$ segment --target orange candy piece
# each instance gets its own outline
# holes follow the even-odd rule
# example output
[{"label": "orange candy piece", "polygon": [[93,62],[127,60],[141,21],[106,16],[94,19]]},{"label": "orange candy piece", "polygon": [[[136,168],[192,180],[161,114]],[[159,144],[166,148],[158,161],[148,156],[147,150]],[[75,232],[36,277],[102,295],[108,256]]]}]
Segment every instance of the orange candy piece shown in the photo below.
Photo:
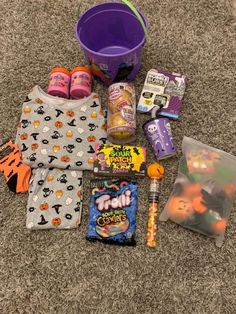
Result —
[{"label": "orange candy piece", "polygon": [[199,195],[201,191],[202,187],[200,183],[191,183],[193,184],[189,184],[184,187],[184,193],[182,194],[188,198],[192,199]]},{"label": "orange candy piece", "polygon": [[220,220],[219,220],[213,224],[211,226],[214,232],[217,233],[223,233],[226,228],[227,222],[228,221],[224,218]]},{"label": "orange candy piece", "polygon": [[204,204],[204,203],[203,199],[201,195],[200,195],[196,197],[195,197],[192,202],[192,206],[195,211],[196,212],[200,214],[204,213],[207,209],[207,208]]},{"label": "orange candy piece", "polygon": [[235,191],[235,187],[236,188],[234,184],[232,183],[228,183],[227,185],[226,183],[225,190],[225,191],[228,197],[231,198],[232,198]]},{"label": "orange candy piece", "polygon": [[172,197],[168,205],[169,211],[168,209],[169,217],[174,220],[183,221],[190,217],[193,212],[192,205],[190,200],[184,197],[179,196],[176,196]]}]

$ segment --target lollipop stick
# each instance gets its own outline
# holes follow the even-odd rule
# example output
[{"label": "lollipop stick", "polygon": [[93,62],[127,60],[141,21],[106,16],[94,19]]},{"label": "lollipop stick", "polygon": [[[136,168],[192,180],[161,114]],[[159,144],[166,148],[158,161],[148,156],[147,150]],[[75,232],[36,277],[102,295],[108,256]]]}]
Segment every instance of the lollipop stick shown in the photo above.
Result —
[{"label": "lollipop stick", "polygon": [[159,206],[158,201],[159,197],[159,193],[157,189],[158,189],[159,184],[158,180],[152,178],[151,182],[149,194],[149,205],[148,216],[147,235],[147,245],[150,247],[156,247],[156,243],[157,225],[158,208]]}]

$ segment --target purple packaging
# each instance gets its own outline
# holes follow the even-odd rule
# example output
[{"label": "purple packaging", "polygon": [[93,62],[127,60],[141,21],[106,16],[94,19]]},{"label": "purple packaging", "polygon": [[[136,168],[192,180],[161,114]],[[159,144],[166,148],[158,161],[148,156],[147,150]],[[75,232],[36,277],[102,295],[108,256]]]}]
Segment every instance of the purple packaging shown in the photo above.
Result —
[{"label": "purple packaging", "polygon": [[143,126],[144,132],[148,140],[151,145],[157,159],[159,160],[168,158],[176,154],[176,149],[174,144],[170,125],[169,120],[168,118],[152,118],[143,124]]},{"label": "purple packaging", "polygon": [[159,113],[159,115],[173,119],[178,119],[182,105],[182,99],[185,91],[186,85],[186,76],[180,74],[159,69],[151,69],[147,74],[142,92],[139,101],[137,108],[137,111],[143,113],[150,113],[154,107],[159,106],[163,106],[162,110]]}]

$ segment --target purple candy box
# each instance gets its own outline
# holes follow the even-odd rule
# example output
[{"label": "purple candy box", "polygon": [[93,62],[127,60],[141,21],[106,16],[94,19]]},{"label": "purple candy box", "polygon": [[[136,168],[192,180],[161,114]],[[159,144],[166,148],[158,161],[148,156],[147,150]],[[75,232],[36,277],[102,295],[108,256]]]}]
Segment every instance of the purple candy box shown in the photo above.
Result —
[{"label": "purple candy box", "polygon": [[137,107],[137,111],[143,113],[150,113],[154,107],[158,106],[163,106],[163,109],[158,114],[162,116],[174,119],[178,119],[182,105],[182,99],[185,91],[186,85],[186,76],[180,74],[159,69],[151,69],[147,74],[144,85],[139,102]]}]

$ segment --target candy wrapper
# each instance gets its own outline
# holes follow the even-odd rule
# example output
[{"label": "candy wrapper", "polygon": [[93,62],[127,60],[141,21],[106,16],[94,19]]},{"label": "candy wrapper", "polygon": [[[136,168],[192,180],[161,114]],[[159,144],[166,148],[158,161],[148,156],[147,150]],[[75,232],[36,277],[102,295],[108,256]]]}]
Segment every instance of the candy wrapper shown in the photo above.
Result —
[{"label": "candy wrapper", "polygon": [[144,147],[134,146],[114,145],[110,144],[104,144],[95,146],[95,151],[93,169],[94,175],[99,176],[107,176],[114,177],[112,176],[127,177],[144,177],[146,174],[146,150]]},{"label": "candy wrapper", "polygon": [[87,235],[87,240],[100,240],[100,241],[112,244],[129,245],[135,245],[134,232],[135,234],[136,222],[137,204],[138,194],[137,185],[133,182],[113,180],[103,181],[96,180],[92,181],[91,180],[92,194],[90,201],[90,206],[89,223]]},{"label": "candy wrapper", "polygon": [[217,149],[208,146],[190,138],[184,137],[182,145],[183,156],[180,161],[178,176],[175,182],[173,190],[165,207],[160,216],[160,221],[165,221],[169,219],[179,224],[184,227],[203,234],[216,240],[216,245],[220,247],[223,242],[225,231],[230,213],[232,208],[233,197],[236,189],[236,157]]}]

